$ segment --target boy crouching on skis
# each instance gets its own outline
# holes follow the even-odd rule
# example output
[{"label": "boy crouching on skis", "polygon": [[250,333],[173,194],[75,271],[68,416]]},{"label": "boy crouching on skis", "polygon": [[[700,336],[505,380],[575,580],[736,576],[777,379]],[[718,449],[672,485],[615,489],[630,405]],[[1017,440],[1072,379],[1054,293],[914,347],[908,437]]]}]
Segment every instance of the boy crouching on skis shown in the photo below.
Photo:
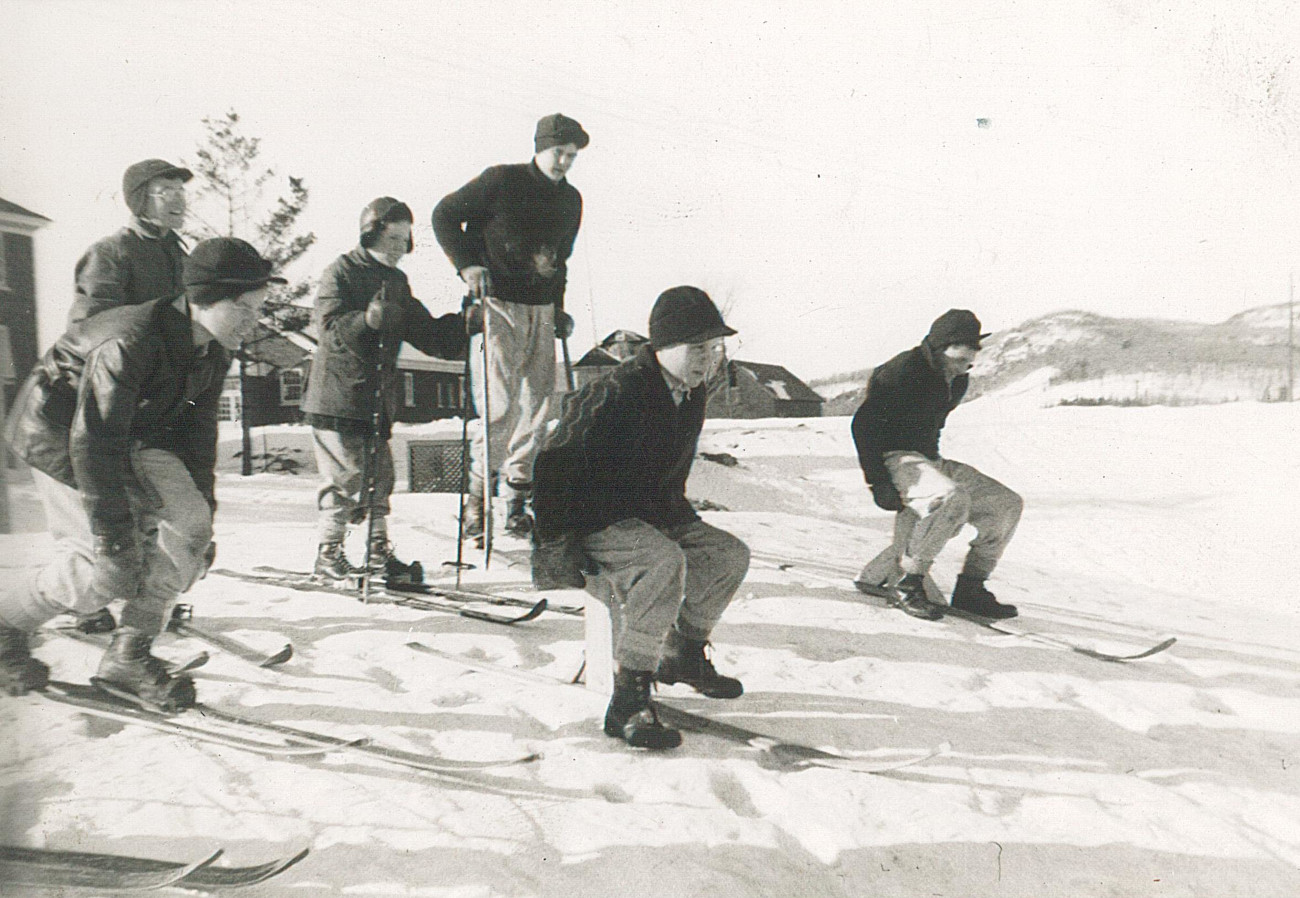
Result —
[{"label": "boy crouching on skis", "polygon": [[45,687],[50,669],[30,655],[27,634],[60,613],[91,614],[117,600],[125,602],[119,625],[97,671],[101,681],[172,711],[194,705],[196,689],[188,675],[173,676],[150,651],[177,597],[205,573],[215,553],[212,528],[219,399],[233,352],[251,331],[261,313],[268,283],[284,283],[252,246],[240,239],[220,238],[200,242],[183,264],[184,294],[113,308],[74,324],[41,359],[17,397],[6,435],[15,453],[30,465],[59,554],[54,562],[0,594],[0,689],[13,695]]},{"label": "boy crouching on skis", "polygon": [[322,273],[315,301],[313,320],[319,339],[301,408],[313,431],[313,448],[323,482],[318,493],[319,543],[314,575],[338,582],[365,571],[348,563],[343,546],[348,524],[361,524],[369,513],[372,518],[367,555],[371,574],[393,581],[422,581],[420,563],[406,564],[396,559],[385,524],[395,477],[389,439],[398,404],[396,360],[403,341],[427,354],[448,359],[462,358],[468,342],[464,317],[454,313],[435,318],[411,293],[407,276],[396,265],[413,247],[411,209],[392,197],[379,197],[364,207],[360,219],[360,246],[339,257]]},{"label": "boy crouching on skis", "polygon": [[694,287],[674,287],[659,296],[649,318],[650,343],[618,368],[565,397],[558,426],[546,439],[535,464],[533,571],[538,587],[584,585],[583,567],[597,571],[586,587],[612,610],[615,670],[614,692],[604,720],[604,732],[637,747],[672,748],[681,743],[679,731],[661,724],[649,696],[652,682],[685,683],[711,698],[736,698],[744,692],[740,681],[717,672],[705,651],[711,632],[747,574],[750,551],[741,540],[701,521],[684,494],[704,420],[708,378],[721,362],[723,337],[733,334],[706,293]]}]

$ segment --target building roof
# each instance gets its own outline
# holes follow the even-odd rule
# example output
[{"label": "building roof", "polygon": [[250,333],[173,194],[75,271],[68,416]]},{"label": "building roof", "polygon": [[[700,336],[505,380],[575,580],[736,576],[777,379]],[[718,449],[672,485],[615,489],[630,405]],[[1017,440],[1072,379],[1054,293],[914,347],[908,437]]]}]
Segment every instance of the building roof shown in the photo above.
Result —
[{"label": "building roof", "polygon": [[23,207],[9,201],[0,198],[0,226],[7,225],[9,229],[14,229],[28,233],[33,232],[51,222],[51,219],[28,210]]},{"label": "building roof", "polygon": [[824,402],[823,398],[785,368],[778,365],[732,360],[730,364],[750,372],[762,386],[779,400]]},{"label": "building roof", "polygon": [[594,347],[572,365],[576,368],[583,367],[607,367],[619,365],[622,361],[601,347]]}]

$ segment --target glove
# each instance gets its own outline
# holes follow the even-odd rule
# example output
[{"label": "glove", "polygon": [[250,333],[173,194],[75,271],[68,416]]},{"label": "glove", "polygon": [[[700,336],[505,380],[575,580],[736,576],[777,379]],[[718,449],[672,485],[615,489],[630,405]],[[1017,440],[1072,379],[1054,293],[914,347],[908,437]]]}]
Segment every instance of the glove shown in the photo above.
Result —
[{"label": "glove", "polygon": [[465,307],[463,313],[465,321],[466,333],[472,336],[483,332],[484,328],[484,309],[482,303],[471,303]]},{"label": "glove", "polygon": [[557,339],[566,340],[573,334],[574,328],[574,321],[573,317],[561,309],[556,309],[555,316],[555,333]]},{"label": "glove", "polygon": [[532,579],[534,587],[539,590],[583,588],[586,582],[583,570],[589,563],[575,535],[567,534],[542,538],[534,530],[532,552]]},{"label": "glove", "polygon": [[102,599],[109,601],[120,599],[131,599],[137,596],[141,585],[143,572],[143,551],[131,535],[96,535],[94,549],[94,564],[90,588]]},{"label": "glove", "polygon": [[883,480],[869,485],[875,504],[883,510],[896,512],[903,510],[904,504],[899,492],[891,481]]},{"label": "glove", "polygon": [[471,265],[461,270],[459,274],[468,286],[470,296],[476,299],[482,299],[492,295],[492,286],[490,273],[486,267],[477,265]]},{"label": "glove", "polygon": [[400,305],[387,297],[386,290],[381,289],[370,301],[365,312],[365,323],[372,330],[392,333],[401,329],[403,315]]}]

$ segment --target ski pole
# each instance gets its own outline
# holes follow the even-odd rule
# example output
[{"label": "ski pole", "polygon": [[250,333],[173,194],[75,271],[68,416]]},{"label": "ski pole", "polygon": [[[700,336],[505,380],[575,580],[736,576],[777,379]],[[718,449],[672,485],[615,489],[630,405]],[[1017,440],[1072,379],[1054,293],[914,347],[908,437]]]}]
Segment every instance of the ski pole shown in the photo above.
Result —
[{"label": "ski pole", "polygon": [[571,393],[575,388],[575,382],[570,357],[567,336],[561,338],[562,354],[567,387]]},{"label": "ski pole", "polygon": [[469,340],[472,336],[469,311],[473,304],[473,297],[468,294],[463,298],[462,311],[464,315],[467,340],[465,352],[465,360],[460,395],[462,426],[461,453],[460,503],[458,509],[458,522],[456,568],[456,587],[460,588],[463,567],[463,548],[465,517],[465,506],[468,495],[469,469],[468,422],[469,407],[468,396],[471,373],[471,364],[472,353],[469,346]]},{"label": "ski pole", "polygon": [[490,312],[487,302],[487,296],[483,298],[482,362],[484,375],[482,420],[483,440],[483,508],[484,514],[483,553],[483,569],[488,570],[490,563],[493,529],[492,508],[492,496],[494,491],[495,479],[490,463],[490,385],[491,377],[489,372]]},{"label": "ski pole", "polygon": [[[384,357],[386,347],[386,330],[380,329],[375,372],[376,380],[372,403],[370,429],[367,438],[363,467],[363,500],[367,515],[367,535],[361,584],[361,600],[364,605],[368,603],[370,586],[372,555],[375,536],[375,496],[377,492],[377,464],[378,444],[383,403]],[[387,281],[380,288],[380,304],[386,303]]]}]

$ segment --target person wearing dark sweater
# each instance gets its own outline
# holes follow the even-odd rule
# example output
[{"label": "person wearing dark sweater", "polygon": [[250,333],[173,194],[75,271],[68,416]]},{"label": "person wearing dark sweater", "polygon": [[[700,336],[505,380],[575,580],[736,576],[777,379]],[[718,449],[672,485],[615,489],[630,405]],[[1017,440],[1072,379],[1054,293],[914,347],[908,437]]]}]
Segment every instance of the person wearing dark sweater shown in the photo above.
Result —
[{"label": "person wearing dark sweater", "polygon": [[[490,499],[498,474],[505,481],[503,493],[508,498],[506,532],[525,536],[533,523],[526,506],[532,487],[533,463],[542,431],[552,418],[556,358],[554,341],[571,335],[574,321],[563,309],[568,263],[581,222],[582,197],[565,177],[580,150],[587,146],[590,138],[577,121],[557,113],[540,119],[535,132],[533,161],[492,167],[436,204],[432,218],[434,234],[467,286],[468,297],[483,308],[483,335],[473,337],[471,381],[476,408],[487,411],[487,421],[474,436],[464,537],[482,536],[484,494]],[[487,341],[486,371],[480,343]],[[483,470],[486,441],[489,470]]]},{"label": "person wearing dark sweater", "polygon": [[[372,518],[368,548],[371,573],[392,580],[421,580],[419,567],[398,561],[388,536],[387,523],[394,477],[390,440],[398,405],[396,361],[403,341],[429,355],[448,359],[463,358],[467,343],[465,319],[457,312],[435,318],[411,292],[407,276],[396,265],[413,248],[411,208],[391,197],[380,197],[367,204],[360,216],[360,245],[337,259],[321,274],[312,319],[319,339],[301,406],[306,422],[312,426],[314,452],[323,483],[318,493],[319,537],[315,575],[331,580],[343,580],[363,571],[350,565],[343,548],[348,526]],[[367,479],[374,482],[366,505]]]},{"label": "person wearing dark sweater", "polygon": [[951,309],[935,320],[921,344],[873,370],[864,400],[852,419],[852,433],[862,471],[878,507],[896,513],[890,570],[881,581],[879,561],[868,564],[857,582],[865,592],[889,586],[892,603],[914,617],[931,620],[942,618],[942,608],[927,599],[923,582],[941,549],[969,522],[977,531],[952,594],[952,608],[991,618],[1012,618],[1017,612],[1015,606],[998,602],[985,585],[1017,527],[1024,506],[1020,495],[970,466],[940,456],[939,439],[949,413],[961,402],[969,386],[969,373],[983,338],[978,318],[968,310]]},{"label": "person wearing dark sweater", "polygon": [[605,732],[638,747],[667,748],[681,744],[680,732],[660,724],[649,696],[652,682],[685,683],[712,698],[737,698],[744,690],[739,680],[719,674],[705,652],[711,633],[748,571],[749,550],[741,540],[700,520],[684,493],[704,419],[708,378],[719,369],[723,337],[733,334],[705,292],[683,285],[663,292],[650,315],[650,342],[619,367],[565,397],[558,425],[546,438],[535,464],[533,573],[537,587],[584,586],[611,609],[616,668],[614,690],[604,721]]},{"label": "person wearing dark sweater", "polygon": [[92,245],[75,265],[75,297],[69,313],[69,325],[113,307],[139,304],[162,298],[174,298],[184,291],[182,273],[185,251],[177,232],[184,222],[186,213],[185,183],[193,177],[191,170],[158,159],[149,159],[131,165],[124,174],[122,186],[124,199],[133,216],[127,225]]},{"label": "person wearing dark sweater", "polygon": [[90,614],[114,601],[124,602],[121,621],[98,668],[99,677],[154,704],[176,709],[194,704],[195,688],[189,676],[173,676],[151,650],[153,640],[164,630],[174,601],[205,573],[216,553],[213,538],[219,401],[232,355],[258,321],[269,283],[285,283],[250,244],[233,238],[217,238],[198,243],[184,265],[184,294],[108,310],[70,326],[37,364],[16,398],[5,436],[16,455],[30,464],[57,552],[49,564],[25,578],[9,577],[0,592],[0,690],[15,694],[44,687],[49,668],[30,656],[27,635],[60,613]]}]

